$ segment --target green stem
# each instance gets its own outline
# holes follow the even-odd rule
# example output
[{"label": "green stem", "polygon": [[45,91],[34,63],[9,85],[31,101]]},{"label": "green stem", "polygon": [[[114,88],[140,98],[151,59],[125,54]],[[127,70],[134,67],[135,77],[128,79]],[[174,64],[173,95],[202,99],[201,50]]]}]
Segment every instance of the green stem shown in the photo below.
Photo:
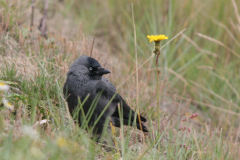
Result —
[{"label": "green stem", "polygon": [[158,59],[160,54],[160,50],[159,52],[156,56],[156,66],[157,80],[157,110],[158,114],[157,112],[158,116],[158,132],[160,129],[160,124],[159,126],[160,122],[159,124],[160,119],[159,110],[159,75],[160,71],[158,69]]},{"label": "green stem", "polygon": [[159,107],[159,93],[160,95],[159,90],[159,75],[160,71],[158,69],[158,60],[160,53],[160,41],[155,41],[155,50],[153,52],[155,53],[156,59],[156,66],[157,80],[157,110],[158,114],[157,112],[158,118],[158,131],[160,131],[160,122]]}]

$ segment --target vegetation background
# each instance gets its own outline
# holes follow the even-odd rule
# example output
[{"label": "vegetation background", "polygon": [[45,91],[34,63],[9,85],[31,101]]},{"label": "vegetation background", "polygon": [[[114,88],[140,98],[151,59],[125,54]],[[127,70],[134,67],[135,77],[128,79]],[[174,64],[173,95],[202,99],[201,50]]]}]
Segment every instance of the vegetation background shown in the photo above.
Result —
[{"label": "vegetation background", "polygon": [[[89,0],[48,0],[42,1],[36,0],[0,0],[0,81],[11,86],[9,91],[0,93],[0,99],[8,99],[16,108],[12,111],[8,109],[0,101],[0,159],[146,159],[237,159],[240,155],[239,137],[240,79],[240,1],[213,0],[209,1],[195,0],[163,0],[159,1],[131,0],[116,1],[112,0],[97,1]],[[108,77],[118,89],[119,93],[125,98],[130,106],[134,109],[140,108],[141,115],[147,117],[150,133],[144,135],[133,127],[116,128],[116,133],[106,132],[106,136],[111,137],[115,144],[95,144],[91,139],[91,134],[75,125],[67,110],[67,106],[62,93],[62,88],[69,67],[74,60],[81,55],[90,55],[92,43],[95,38],[92,56],[101,62],[104,67],[110,69],[111,73]],[[155,35],[164,34],[169,36],[169,40],[160,42],[163,47],[159,58],[160,80],[160,88],[156,88],[155,59],[152,55],[154,44],[148,42],[147,35]],[[160,89],[160,107],[156,106],[156,89]],[[45,16],[47,29],[41,30],[45,22],[40,20]],[[136,60],[138,64],[138,77],[136,77]],[[136,39],[137,47],[135,48],[134,32],[136,32]],[[194,113],[198,113],[197,118],[190,117]],[[137,48],[138,59],[134,56]],[[186,28],[178,37],[174,37]],[[33,27],[31,27],[31,20],[33,20]],[[135,23],[136,29],[132,28]]]}]

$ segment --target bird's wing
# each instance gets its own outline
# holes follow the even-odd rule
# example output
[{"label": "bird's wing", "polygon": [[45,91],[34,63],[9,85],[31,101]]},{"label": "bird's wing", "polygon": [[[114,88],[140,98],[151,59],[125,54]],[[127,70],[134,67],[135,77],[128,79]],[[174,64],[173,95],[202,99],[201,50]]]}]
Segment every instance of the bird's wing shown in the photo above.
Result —
[{"label": "bird's wing", "polygon": [[[135,116],[135,112],[130,108],[121,96],[117,93],[116,94],[116,89],[112,83],[110,82],[105,78],[103,78],[102,81],[100,81],[97,83],[95,88],[97,89],[96,92],[102,92],[102,97],[108,100],[109,100],[113,97],[114,97],[111,103],[112,103],[111,107],[114,107],[114,111],[111,117],[115,118],[113,120],[115,123],[117,127],[118,125],[116,124],[120,123],[119,121],[120,115],[119,117],[119,112],[117,106],[118,102],[119,104],[123,114],[124,124],[127,125],[129,120],[131,121],[130,125],[132,125],[134,121]],[[139,127],[138,127],[140,130],[140,123],[138,117],[137,115],[136,118],[137,127],[139,124]],[[141,121],[146,122],[146,120],[144,117],[140,116]],[[142,124],[143,127],[142,127],[145,132],[147,131],[146,127]]]},{"label": "bird's wing", "polygon": [[106,83],[105,84],[108,86],[106,87],[113,91],[116,92],[116,88],[115,87],[109,80],[104,77],[102,77],[102,81]]},{"label": "bird's wing", "polygon": [[[97,84],[100,85],[99,84],[103,86],[99,88],[101,88],[105,87],[106,90],[108,95],[109,96],[111,97],[112,96],[116,93],[116,89],[115,87],[110,81],[103,77],[102,81],[106,83],[99,82],[101,83]],[[116,94],[115,98],[113,99],[119,103],[121,103],[121,107],[123,107],[123,112],[127,112],[128,113],[132,112],[133,114],[133,115],[130,116],[134,118],[134,115],[135,114],[133,110],[129,107],[122,97],[118,94]],[[141,121],[146,122],[146,119],[143,117],[141,117]],[[125,117],[128,118],[130,117]],[[125,115],[127,115],[126,113]]]}]

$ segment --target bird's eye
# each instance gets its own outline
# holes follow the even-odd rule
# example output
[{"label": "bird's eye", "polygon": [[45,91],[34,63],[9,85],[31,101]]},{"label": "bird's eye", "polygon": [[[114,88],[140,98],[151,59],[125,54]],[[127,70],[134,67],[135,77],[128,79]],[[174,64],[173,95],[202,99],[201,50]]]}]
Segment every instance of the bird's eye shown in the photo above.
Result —
[{"label": "bird's eye", "polygon": [[94,69],[91,67],[89,67],[89,70],[92,71]]}]

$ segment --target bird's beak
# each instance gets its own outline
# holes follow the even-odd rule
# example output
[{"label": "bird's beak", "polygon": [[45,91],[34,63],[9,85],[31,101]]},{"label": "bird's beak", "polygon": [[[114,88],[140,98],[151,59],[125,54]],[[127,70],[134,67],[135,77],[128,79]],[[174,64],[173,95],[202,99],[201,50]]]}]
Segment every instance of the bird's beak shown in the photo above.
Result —
[{"label": "bird's beak", "polygon": [[111,73],[110,71],[102,67],[98,67],[97,71],[95,72],[99,75],[101,75]]}]

